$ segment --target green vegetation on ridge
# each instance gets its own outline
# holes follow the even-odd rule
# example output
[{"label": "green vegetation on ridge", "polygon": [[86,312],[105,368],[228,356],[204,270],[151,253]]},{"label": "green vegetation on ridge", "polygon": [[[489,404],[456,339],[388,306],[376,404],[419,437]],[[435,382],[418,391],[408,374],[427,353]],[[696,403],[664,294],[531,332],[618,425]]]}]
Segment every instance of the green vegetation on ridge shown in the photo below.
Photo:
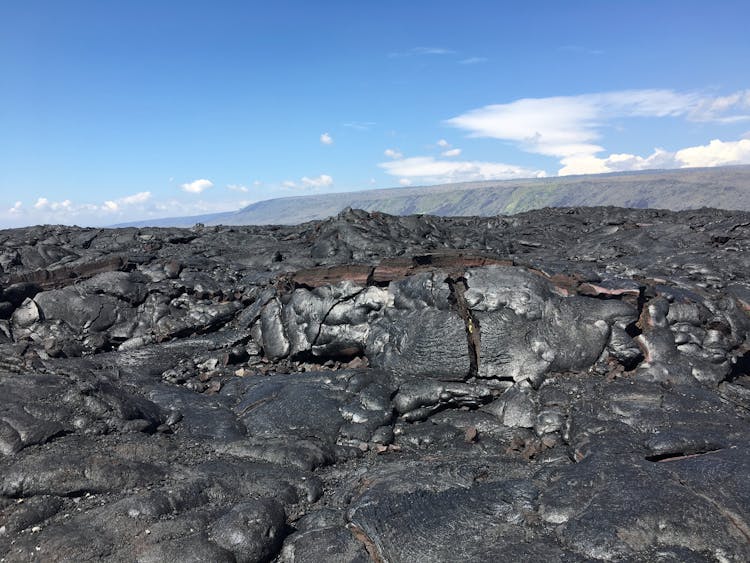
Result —
[{"label": "green vegetation on ridge", "polygon": [[461,183],[422,187],[396,188],[282,198],[258,202],[235,212],[197,217],[187,217],[135,223],[130,225],[189,226],[197,222],[208,224],[294,224],[329,217],[348,207],[397,215],[430,214],[449,216],[487,216],[512,214],[545,207],[610,206],[680,210],[707,207],[750,211],[750,165],[696,169],[689,169],[517,180]]}]

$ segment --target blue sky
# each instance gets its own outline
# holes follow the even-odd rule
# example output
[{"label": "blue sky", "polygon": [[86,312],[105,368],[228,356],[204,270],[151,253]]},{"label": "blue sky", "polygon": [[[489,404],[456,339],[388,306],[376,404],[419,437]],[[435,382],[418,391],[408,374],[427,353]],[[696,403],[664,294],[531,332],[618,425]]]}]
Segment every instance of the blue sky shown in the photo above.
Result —
[{"label": "blue sky", "polygon": [[54,223],[105,225],[128,220],[229,210],[272,197],[447,182],[630,170],[750,163],[750,4],[745,1],[530,1],[523,4],[492,1],[292,1],[254,2],[3,0],[0,4],[0,226]]}]

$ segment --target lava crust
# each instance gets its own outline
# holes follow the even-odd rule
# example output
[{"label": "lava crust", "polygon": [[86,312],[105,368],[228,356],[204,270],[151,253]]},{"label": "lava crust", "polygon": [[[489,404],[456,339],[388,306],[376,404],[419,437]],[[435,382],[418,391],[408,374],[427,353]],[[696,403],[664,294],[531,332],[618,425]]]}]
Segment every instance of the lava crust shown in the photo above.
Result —
[{"label": "lava crust", "polygon": [[576,561],[745,562],[750,556],[750,213],[569,208],[490,218],[397,217],[348,209],[334,218],[296,226],[90,229],[50,226],[0,231],[0,561],[225,561],[248,562]]}]

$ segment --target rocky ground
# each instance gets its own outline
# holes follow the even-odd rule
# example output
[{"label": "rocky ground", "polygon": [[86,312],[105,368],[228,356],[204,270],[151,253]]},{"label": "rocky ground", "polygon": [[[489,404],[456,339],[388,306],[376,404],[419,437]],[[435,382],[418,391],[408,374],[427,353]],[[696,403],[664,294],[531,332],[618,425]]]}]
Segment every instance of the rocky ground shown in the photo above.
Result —
[{"label": "rocky ground", "polygon": [[750,213],[708,210],[680,212],[594,208],[545,210],[498,218],[394,217],[348,210],[333,219],[290,227],[195,227],[191,229],[87,229],[46,226],[0,232],[0,561],[389,561],[576,561],[745,562],[750,554]]}]

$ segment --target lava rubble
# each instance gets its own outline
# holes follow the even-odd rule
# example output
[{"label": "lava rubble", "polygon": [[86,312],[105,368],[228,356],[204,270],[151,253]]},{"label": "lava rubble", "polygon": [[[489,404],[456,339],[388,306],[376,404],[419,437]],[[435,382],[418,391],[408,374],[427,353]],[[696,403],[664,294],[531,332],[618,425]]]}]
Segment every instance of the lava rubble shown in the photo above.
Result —
[{"label": "lava rubble", "polygon": [[680,212],[572,207],[490,218],[397,217],[348,209],[332,219],[295,226],[91,229],[49,226],[0,231],[0,561],[274,561],[283,562],[542,561],[745,562],[750,553],[750,213],[706,209]]}]

